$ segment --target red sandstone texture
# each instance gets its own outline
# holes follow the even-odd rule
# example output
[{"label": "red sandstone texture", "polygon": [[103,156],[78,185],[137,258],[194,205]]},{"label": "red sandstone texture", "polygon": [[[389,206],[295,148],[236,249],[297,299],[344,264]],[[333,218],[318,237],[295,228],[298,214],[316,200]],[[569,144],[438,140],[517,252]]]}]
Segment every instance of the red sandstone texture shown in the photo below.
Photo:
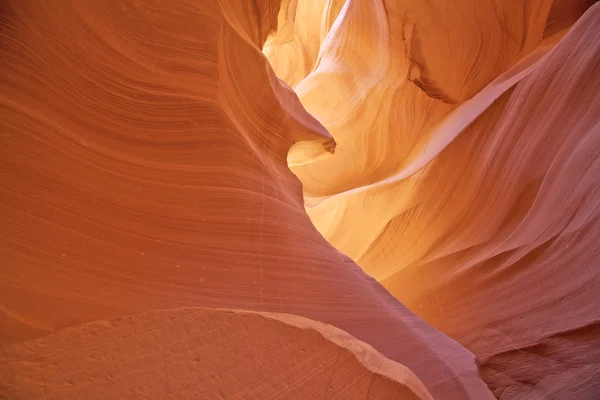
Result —
[{"label": "red sandstone texture", "polygon": [[296,316],[227,310],[190,308],[149,312],[107,321],[99,321],[63,330],[36,340],[4,347],[1,354],[6,363],[2,366],[7,385],[6,397],[27,398],[86,399],[127,398],[182,398],[263,399],[270,398],[303,399],[323,398],[332,399],[433,399],[419,380],[409,369],[384,357],[372,348],[337,328]]},{"label": "red sandstone texture", "polygon": [[416,1],[327,0],[73,1],[8,0],[0,3],[0,397],[10,399],[150,398],[263,399],[600,399],[600,265],[600,95],[600,5],[592,1]]}]

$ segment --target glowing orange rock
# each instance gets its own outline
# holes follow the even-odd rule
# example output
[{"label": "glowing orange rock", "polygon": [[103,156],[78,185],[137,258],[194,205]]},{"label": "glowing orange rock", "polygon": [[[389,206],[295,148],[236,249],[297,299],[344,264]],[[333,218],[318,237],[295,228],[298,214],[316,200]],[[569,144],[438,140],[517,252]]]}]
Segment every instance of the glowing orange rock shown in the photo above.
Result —
[{"label": "glowing orange rock", "polygon": [[[348,0],[328,34],[323,36],[315,67],[293,86],[305,107],[331,132],[338,144],[334,157],[314,152],[301,142],[290,151],[290,167],[303,183],[307,212],[323,236],[385,286],[410,309],[473,351],[478,357],[483,377],[499,399],[526,398],[576,399],[600,397],[600,330],[599,280],[600,226],[599,160],[600,156],[600,6],[591,1],[429,1],[378,2]],[[289,60],[285,66],[274,56],[275,71],[293,69]]]},{"label": "glowing orange rock", "polygon": [[[473,354],[411,313],[347,257],[332,248],[314,228],[304,210],[300,183],[285,164],[292,143],[309,141],[321,156],[333,151],[335,143],[320,123],[304,110],[293,91],[276,77],[261,49],[270,31],[275,30],[279,5],[276,1],[225,0],[201,2],[124,1],[66,2],[50,6],[34,0],[2,3],[2,79],[0,83],[0,213],[2,220],[0,243],[0,286],[3,398],[188,397],[223,398],[223,385],[235,384],[235,394],[243,398],[270,393],[289,393],[295,387],[336,398],[388,398],[390,393],[406,398],[468,399],[492,399],[491,392],[480,378]],[[318,372],[349,373],[327,386],[304,370],[290,370],[267,381],[277,392],[259,385],[274,370],[262,362],[304,362],[294,339],[298,330],[250,316],[259,331],[253,332],[238,318],[219,319],[213,310],[197,318],[185,312],[162,310],[196,306],[291,314],[332,325],[352,336],[366,358],[375,357],[376,365],[359,364],[328,339],[312,340],[310,348],[317,358],[304,360]],[[223,336],[206,338],[208,357],[201,362],[242,362],[243,354],[232,353],[240,344],[258,341],[255,349],[270,349],[261,332],[278,338],[281,351],[248,360],[248,369],[218,373],[204,368],[189,380],[204,339],[191,343],[193,332],[208,333],[212,327],[224,330]],[[332,365],[330,356],[338,352],[350,369],[345,372]],[[241,392],[241,384],[256,392]]]}]

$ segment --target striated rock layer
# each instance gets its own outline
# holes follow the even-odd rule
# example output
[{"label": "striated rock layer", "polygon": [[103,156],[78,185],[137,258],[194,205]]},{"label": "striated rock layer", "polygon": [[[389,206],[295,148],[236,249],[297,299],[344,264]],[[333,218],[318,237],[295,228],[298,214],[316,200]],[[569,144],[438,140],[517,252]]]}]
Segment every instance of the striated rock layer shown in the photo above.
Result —
[{"label": "striated rock layer", "polygon": [[157,1],[109,0],[47,4],[39,0],[8,0],[0,3],[0,342],[0,393],[3,398],[189,398],[524,399],[595,399],[600,397],[600,305],[598,300],[600,240],[600,4],[587,0],[480,1],[258,0]]},{"label": "striated rock layer", "polygon": [[[335,143],[324,127],[303,108],[291,88],[278,80],[260,49],[277,25],[279,5],[275,0],[153,1],[102,0],[93,2],[69,1],[50,5],[40,0],[7,0],[0,5],[0,127],[0,321],[2,397],[10,398],[123,398],[142,397],[265,398],[268,394],[282,399],[316,393],[326,398],[489,399],[494,397],[480,377],[473,354],[413,314],[348,258],[330,246],[312,225],[303,207],[301,184],[285,165],[289,148],[298,141],[316,158],[332,153]],[[297,317],[268,317],[256,314],[230,314],[214,311],[158,311],[197,306],[292,314]],[[300,317],[336,326],[328,329],[352,343],[352,350],[325,335],[319,322],[308,322]],[[329,372],[332,380],[324,384],[321,378]],[[290,321],[303,321],[300,328]]]},{"label": "striated rock layer", "polygon": [[[339,9],[336,1],[326,2],[322,19],[302,20],[286,9],[284,26],[268,40],[264,50],[278,75],[293,85],[303,105],[330,131],[338,144],[334,157],[315,152],[308,143],[297,143],[289,153],[289,165],[303,183],[306,207],[312,221],[329,242],[349,256],[410,309],[478,355],[482,377],[499,399],[600,399],[600,263],[600,39],[600,5],[593,1],[389,1],[347,0],[331,25],[330,11]],[[310,1],[294,1],[302,14]],[[282,43],[289,31],[300,32],[293,40]],[[303,78],[297,75],[307,70],[307,60],[314,60]],[[302,54],[295,63],[287,59],[295,54]]]}]

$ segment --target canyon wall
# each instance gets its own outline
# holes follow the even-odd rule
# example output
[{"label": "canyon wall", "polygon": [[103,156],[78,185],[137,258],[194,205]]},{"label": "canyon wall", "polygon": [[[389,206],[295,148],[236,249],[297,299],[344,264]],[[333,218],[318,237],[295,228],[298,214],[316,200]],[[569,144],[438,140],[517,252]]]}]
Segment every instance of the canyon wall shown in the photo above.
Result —
[{"label": "canyon wall", "polygon": [[[269,32],[276,30],[279,5],[276,1],[131,1],[65,2],[51,6],[38,0],[3,2],[1,23],[0,158],[0,232],[1,376],[0,398],[197,398],[202,391],[204,398],[260,398],[267,393],[290,399],[295,389],[329,398],[493,398],[478,372],[474,355],[409,311],[346,256],[333,248],[315,229],[304,209],[300,182],[288,169],[286,158],[292,144],[309,141],[323,155],[334,151],[335,141],[320,123],[304,110],[294,92],[275,75],[261,50]],[[293,315],[272,323],[253,313],[242,319],[217,313],[216,308]],[[327,328],[290,328],[286,318],[305,318]],[[342,329],[355,350],[351,352],[324,333]],[[273,375],[278,369],[297,364],[297,368]],[[180,311],[188,307],[201,307],[209,311]],[[245,359],[246,368],[230,369]]]},{"label": "canyon wall", "polygon": [[[306,207],[313,222],[328,241],[351,258],[411,310],[477,354],[483,378],[499,398],[595,399],[599,394],[600,306],[596,295],[599,289],[600,217],[600,5],[592,1],[430,1],[375,2],[352,0],[345,2],[335,23],[329,28],[325,18],[312,24],[296,19],[297,30],[307,32],[285,45],[304,55],[319,49],[311,70],[300,80],[289,71],[303,71],[306,56],[296,64],[279,60],[283,50],[264,49],[276,72],[293,85],[303,105],[331,132],[338,144],[334,157],[315,153],[301,142],[293,147],[289,157],[291,169],[303,183]],[[310,34],[318,28],[330,30],[319,38]]]},{"label": "canyon wall", "polygon": [[600,396],[600,306],[598,302],[600,237],[600,4],[589,0],[400,1],[340,0],[67,1],[51,5],[39,0],[6,0],[0,6],[0,397],[10,399],[148,398],[295,399],[594,399]]}]

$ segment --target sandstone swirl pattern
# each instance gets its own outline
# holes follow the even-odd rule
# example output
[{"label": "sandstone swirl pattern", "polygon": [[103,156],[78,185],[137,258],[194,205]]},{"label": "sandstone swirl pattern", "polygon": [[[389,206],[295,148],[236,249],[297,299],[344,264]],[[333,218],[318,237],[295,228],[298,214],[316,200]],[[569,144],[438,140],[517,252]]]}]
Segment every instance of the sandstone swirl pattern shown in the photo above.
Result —
[{"label": "sandstone swirl pattern", "polygon": [[[314,394],[327,398],[490,399],[494,397],[480,377],[473,354],[410,312],[379,284],[323,239],[305,214],[300,183],[285,164],[288,151],[294,142],[304,143],[314,157],[324,157],[336,146],[327,130],[302,107],[293,91],[276,77],[261,50],[269,34],[277,25],[279,4],[276,0],[138,1],[117,0],[45,2],[38,0],[7,0],[0,5],[0,219],[0,339],[5,343],[0,353],[0,395],[4,398],[249,398],[291,398],[292,388],[301,388],[299,396]],[[251,313],[242,318],[214,308],[290,314],[297,316],[269,318]],[[206,307],[206,311],[184,311],[181,307]],[[234,368],[246,358],[247,368]],[[305,327],[290,326],[290,318]]]},{"label": "sandstone swirl pattern", "polygon": [[[316,153],[305,143],[297,143],[289,153],[290,167],[303,183],[307,210],[314,224],[329,242],[352,259],[410,309],[478,355],[482,377],[499,399],[597,399],[600,395],[600,145],[600,7],[595,1],[387,1],[347,0],[331,25],[327,14],[308,23],[296,18],[294,27],[272,35],[264,50],[278,75],[292,84],[305,108],[327,128],[338,144],[334,157]],[[308,57],[318,48],[312,67],[301,80],[293,71],[304,71]],[[303,55],[296,65],[278,54],[294,55],[290,48]],[[296,40],[280,43],[289,30],[302,32]],[[338,2],[331,0],[323,9],[338,8]],[[309,1],[296,1],[299,11]],[[328,33],[317,36],[312,32],[328,29]]]}]

